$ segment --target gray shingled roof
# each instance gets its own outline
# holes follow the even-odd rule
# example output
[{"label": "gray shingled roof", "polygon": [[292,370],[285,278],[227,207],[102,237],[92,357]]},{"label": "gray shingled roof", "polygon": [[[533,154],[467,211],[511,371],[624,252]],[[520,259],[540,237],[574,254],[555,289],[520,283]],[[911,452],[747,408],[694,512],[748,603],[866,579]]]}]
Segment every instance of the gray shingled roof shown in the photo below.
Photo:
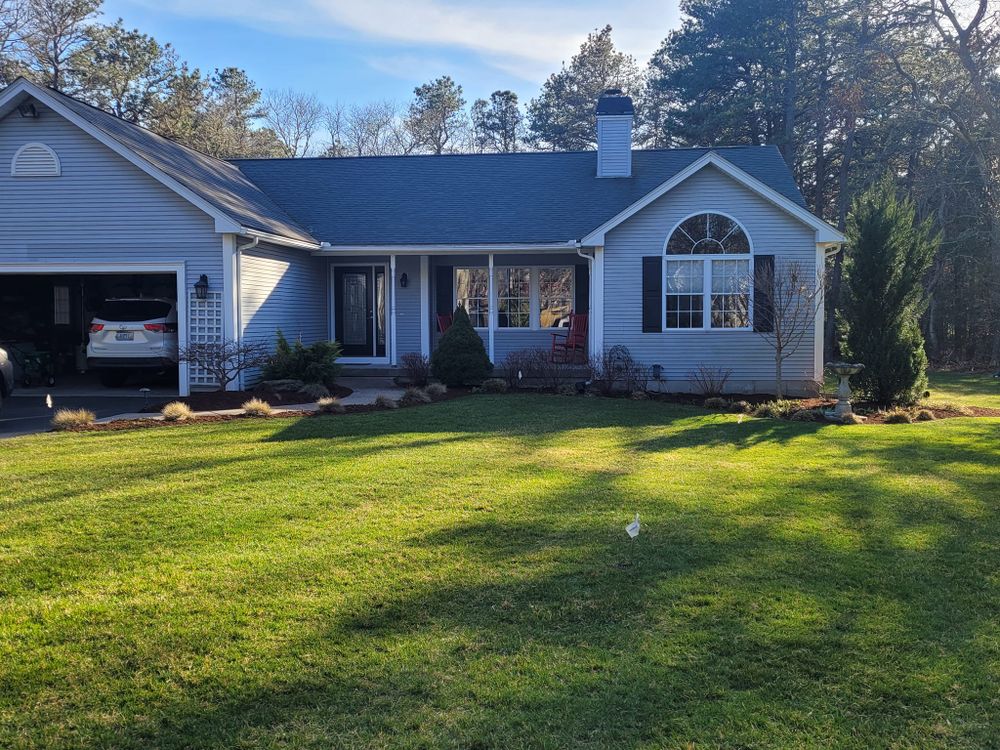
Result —
[{"label": "gray shingled roof", "polygon": [[711,150],[799,205],[805,204],[779,151],[772,146],[633,151],[632,178],[596,179],[596,152],[302,159],[234,160],[242,171],[315,238],[337,245],[536,243],[563,242],[580,239]]},{"label": "gray shingled roof", "polygon": [[79,116],[111,138],[126,147],[244,227],[307,242],[315,242],[314,238],[234,165],[186,147],[59,92],[47,88],[49,93]]}]

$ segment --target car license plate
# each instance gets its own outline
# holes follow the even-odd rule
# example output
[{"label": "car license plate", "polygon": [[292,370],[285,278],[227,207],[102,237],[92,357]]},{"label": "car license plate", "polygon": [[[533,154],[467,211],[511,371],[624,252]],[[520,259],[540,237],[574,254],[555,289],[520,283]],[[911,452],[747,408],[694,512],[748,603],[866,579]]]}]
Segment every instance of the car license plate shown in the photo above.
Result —
[{"label": "car license plate", "polygon": [[130,331],[125,331],[123,332],[117,332],[115,337],[117,341],[134,341],[134,333]]}]

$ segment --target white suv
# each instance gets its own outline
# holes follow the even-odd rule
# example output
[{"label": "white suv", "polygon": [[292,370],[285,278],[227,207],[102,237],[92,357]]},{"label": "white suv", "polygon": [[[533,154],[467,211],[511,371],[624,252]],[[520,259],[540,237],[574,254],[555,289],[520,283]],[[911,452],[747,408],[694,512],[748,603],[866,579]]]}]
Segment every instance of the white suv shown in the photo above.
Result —
[{"label": "white suv", "polygon": [[103,385],[114,387],[123,385],[131,369],[163,369],[173,367],[178,362],[177,310],[174,300],[159,298],[121,298],[106,300],[91,324],[87,352],[87,367],[100,371]]}]

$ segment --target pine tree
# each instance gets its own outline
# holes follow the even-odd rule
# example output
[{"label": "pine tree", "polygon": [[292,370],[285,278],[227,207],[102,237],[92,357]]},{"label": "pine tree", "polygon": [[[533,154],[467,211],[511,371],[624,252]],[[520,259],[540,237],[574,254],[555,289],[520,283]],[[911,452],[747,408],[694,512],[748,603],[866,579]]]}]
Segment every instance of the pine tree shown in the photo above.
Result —
[{"label": "pine tree", "polygon": [[865,369],[854,378],[855,384],[871,401],[883,406],[912,404],[920,397],[927,385],[926,373],[927,361],[919,320],[925,306],[923,279],[937,250],[939,239],[933,232],[930,220],[916,222],[916,207],[911,199],[898,197],[893,179],[888,175],[854,200],[848,223],[849,254],[845,263],[846,283],[842,311],[845,338],[843,349],[849,358],[864,365]]},{"label": "pine tree", "polygon": [[432,375],[447,385],[456,386],[479,383],[489,375],[493,368],[480,336],[474,329],[464,308],[460,306],[454,312],[453,323],[442,336],[438,345],[432,355]]}]

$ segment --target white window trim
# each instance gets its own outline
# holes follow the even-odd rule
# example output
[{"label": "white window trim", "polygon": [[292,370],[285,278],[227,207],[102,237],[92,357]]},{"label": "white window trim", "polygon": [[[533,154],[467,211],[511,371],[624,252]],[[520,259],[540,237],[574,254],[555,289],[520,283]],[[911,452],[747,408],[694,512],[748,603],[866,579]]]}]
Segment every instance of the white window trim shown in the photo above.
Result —
[{"label": "white window trim", "polygon": [[[493,278],[494,293],[488,297],[488,318],[490,327],[496,331],[511,332],[541,332],[565,330],[565,327],[544,327],[540,325],[540,316],[539,271],[546,269],[562,269],[569,268],[571,272],[571,281],[570,298],[571,306],[575,311],[576,291],[576,263],[547,263],[543,264],[513,264],[495,265],[493,269],[495,275],[496,271],[509,268],[529,269],[530,326],[524,327],[499,327],[497,321],[499,295]],[[452,310],[458,306],[458,270],[480,268],[489,270],[487,266],[464,265],[453,267],[453,289]],[[486,331],[490,328],[473,326],[476,331]]]},{"label": "white window trim", "polygon": [[[663,292],[661,296],[661,332],[675,334],[685,334],[715,332],[723,333],[732,332],[753,332],[753,309],[754,295],[753,282],[755,247],[752,237],[743,222],[725,211],[712,208],[705,208],[689,214],[677,221],[667,235],[662,248],[663,260],[661,270]],[[742,253],[684,254],[668,254],[667,248],[671,238],[681,225],[689,219],[704,214],[714,214],[722,216],[734,222],[743,232],[747,239],[750,249],[749,254]],[[711,264],[712,260],[749,260],[749,282],[747,310],[749,325],[740,327],[715,327],[711,325],[712,299],[711,282]],[[667,266],[671,260],[676,261],[692,260],[703,261],[703,291],[702,328],[667,328],[666,308]]]}]

